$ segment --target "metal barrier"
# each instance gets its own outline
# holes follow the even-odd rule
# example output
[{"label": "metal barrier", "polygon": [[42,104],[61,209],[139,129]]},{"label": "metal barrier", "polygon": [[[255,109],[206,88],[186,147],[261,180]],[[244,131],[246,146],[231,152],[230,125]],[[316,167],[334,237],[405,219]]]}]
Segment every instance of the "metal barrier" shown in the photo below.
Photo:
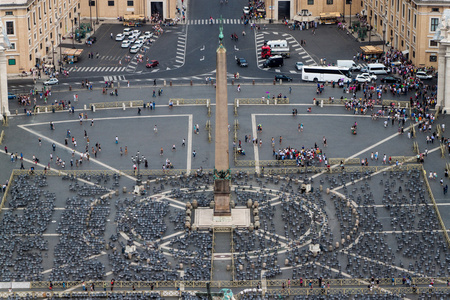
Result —
[{"label": "metal barrier", "polygon": [[123,107],[125,104],[125,107],[142,107],[145,101],[141,100],[134,100],[132,101],[114,101],[110,102],[90,103],[88,108],[93,109],[94,106],[95,108],[96,109],[112,108]]},{"label": "metal barrier", "polygon": [[0,134],[0,144],[4,143],[3,142],[3,140],[5,136],[4,130],[2,130]]},{"label": "metal barrier", "polygon": [[170,101],[171,101],[176,105],[194,104],[201,104],[206,105],[208,104],[210,99],[193,99],[175,98],[171,98]]},{"label": "metal barrier", "polygon": [[6,199],[10,189],[11,185],[13,184],[14,172],[11,172],[11,174],[8,183],[9,183],[6,187],[6,189],[4,193],[3,194],[2,200],[0,204],[0,212],[3,209],[6,202]]},{"label": "metal barrier", "polygon": [[384,100],[382,100],[382,105],[389,106],[391,106],[393,104],[396,106],[394,107],[408,108],[410,103],[409,101],[402,101],[386,99]]},{"label": "metal barrier", "polygon": [[262,97],[260,98],[235,98],[234,104],[236,108],[237,104],[238,103],[240,104],[238,105],[245,104],[289,104],[289,98],[271,98],[267,99],[267,98]]},{"label": "metal barrier", "polygon": [[441,216],[436,202],[427,178],[426,170],[422,168],[423,175],[424,177],[424,181],[428,192],[432,203],[436,213],[436,215],[440,224],[441,228],[443,231],[444,236],[447,242],[448,247],[450,247],[450,239],[444,223]]},{"label": "metal barrier", "polygon": [[440,146],[441,157],[444,158],[445,158],[445,154],[446,148],[444,144],[440,144],[439,148]]},{"label": "metal barrier", "polygon": [[5,114],[4,113],[2,120],[2,126],[7,127],[9,124],[9,117]]},{"label": "metal barrier", "polygon": [[332,165],[340,165],[343,160],[344,164],[357,165],[359,165],[361,161],[359,158],[329,158],[329,164]]},{"label": "metal barrier", "polygon": [[417,142],[415,140],[413,143],[413,151],[419,155],[420,153],[419,147]]}]

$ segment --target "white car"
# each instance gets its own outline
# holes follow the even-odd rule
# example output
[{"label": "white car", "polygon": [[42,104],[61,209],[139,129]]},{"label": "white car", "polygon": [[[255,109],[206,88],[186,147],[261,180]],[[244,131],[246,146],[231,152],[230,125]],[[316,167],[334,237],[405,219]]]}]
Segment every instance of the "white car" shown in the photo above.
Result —
[{"label": "white car", "polygon": [[250,14],[250,10],[249,7],[245,6],[243,9],[243,13],[247,15]]},{"label": "white car", "polygon": [[123,41],[125,37],[126,36],[122,33],[118,33],[120,34],[117,34],[115,40],[118,41]]},{"label": "white car", "polygon": [[135,45],[139,45],[141,48],[143,46],[144,42],[143,40],[136,40],[134,44]]},{"label": "white car", "polygon": [[122,48],[129,48],[132,43],[131,41],[127,39],[128,40],[124,40],[121,45]]},{"label": "white car", "polygon": [[138,53],[139,49],[140,51],[141,45],[138,45],[134,44],[130,49],[129,52],[132,53]]},{"label": "white car", "polygon": [[303,69],[304,63],[302,62],[296,62],[295,66],[298,71],[302,71]]},{"label": "white car", "polygon": [[149,31],[145,31],[147,32],[144,32],[144,37],[147,39],[151,38],[152,36],[153,38],[153,33]]},{"label": "white car", "polygon": [[144,35],[140,35],[142,36],[139,36],[138,41],[142,41],[144,43],[147,39]]},{"label": "white car", "polygon": [[59,84],[59,83],[58,79],[54,78],[52,78],[48,80],[43,83],[45,85],[54,85]]},{"label": "white car", "polygon": [[422,80],[427,80],[432,78],[432,75],[428,75],[426,72],[422,71],[418,71],[416,74],[416,77]]},{"label": "white car", "polygon": [[139,30],[133,30],[132,33],[132,35],[136,37],[136,38],[140,36],[141,35],[141,31]]},{"label": "white car", "polygon": [[361,73],[356,76],[356,81],[361,83],[375,81],[377,78],[377,76],[373,74],[365,73]]}]

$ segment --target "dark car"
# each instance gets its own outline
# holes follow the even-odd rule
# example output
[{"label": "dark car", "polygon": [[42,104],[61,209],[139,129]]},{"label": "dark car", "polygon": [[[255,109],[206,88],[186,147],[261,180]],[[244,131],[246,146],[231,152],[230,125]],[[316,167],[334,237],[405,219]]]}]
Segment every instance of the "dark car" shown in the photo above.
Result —
[{"label": "dark car", "polygon": [[401,81],[401,79],[397,77],[389,76],[387,76],[383,78],[382,77],[381,82],[386,83],[400,83]]},{"label": "dark car", "polygon": [[156,60],[151,60],[150,62],[146,64],[146,67],[149,68],[157,67],[159,64],[160,63]]},{"label": "dark car", "polygon": [[279,80],[291,82],[292,80],[292,78],[286,75],[282,74],[278,74],[276,75],[275,76],[275,80],[279,81],[277,80]]},{"label": "dark car", "polygon": [[10,92],[8,92],[8,99],[16,99],[17,96],[14,94]]},{"label": "dark car", "polygon": [[87,37],[86,42],[91,42],[93,45],[97,40],[97,38],[92,36],[88,38]]},{"label": "dark car", "polygon": [[236,60],[238,65],[241,67],[248,67],[248,61],[247,63],[246,59],[242,58],[237,58]]}]

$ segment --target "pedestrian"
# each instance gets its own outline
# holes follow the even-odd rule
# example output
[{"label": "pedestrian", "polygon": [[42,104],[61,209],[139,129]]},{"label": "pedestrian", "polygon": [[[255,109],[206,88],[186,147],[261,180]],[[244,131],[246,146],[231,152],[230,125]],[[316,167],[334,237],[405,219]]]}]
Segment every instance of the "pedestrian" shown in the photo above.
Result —
[{"label": "pedestrian", "polygon": [[103,290],[106,291],[107,285],[106,287],[106,282],[104,282],[103,285]]},{"label": "pedestrian", "polygon": [[444,185],[446,186],[443,188],[444,195],[446,195],[448,191],[448,185]]},{"label": "pedestrian", "polygon": [[158,131],[157,126],[158,125],[155,125],[153,131],[154,129],[154,133],[157,134]]},{"label": "pedestrian", "polygon": [[38,138],[39,146],[41,146],[41,137]]},{"label": "pedestrian", "polygon": [[115,143],[118,144],[119,140],[117,135],[115,138]]},{"label": "pedestrian", "polygon": [[113,291],[113,289],[115,281],[113,278],[111,281],[111,291]]},{"label": "pedestrian", "polygon": [[183,148],[185,145],[185,139],[183,137],[182,144]]},{"label": "pedestrian", "polygon": [[154,81],[153,85],[156,86],[156,79],[154,79]]},{"label": "pedestrian", "polygon": [[279,143],[281,146],[282,142],[282,136],[280,136],[279,139]]},{"label": "pedestrian", "polygon": [[110,38],[113,39],[113,33],[111,31]]},{"label": "pedestrian", "polygon": [[130,87],[130,83],[131,82],[127,81],[127,87]]},{"label": "pedestrian", "polygon": [[194,159],[196,156],[196,151],[194,149],[193,154]]},{"label": "pedestrian", "polygon": [[96,53],[96,57],[98,60],[99,56],[99,53],[97,51]]},{"label": "pedestrian", "polygon": [[161,147],[160,152],[161,157],[163,154],[163,147]]},{"label": "pedestrian", "polygon": [[323,143],[324,147],[327,147],[327,141],[324,135],[323,138]]},{"label": "pedestrian", "polygon": [[8,154],[8,150],[6,145],[4,148],[6,154]]}]

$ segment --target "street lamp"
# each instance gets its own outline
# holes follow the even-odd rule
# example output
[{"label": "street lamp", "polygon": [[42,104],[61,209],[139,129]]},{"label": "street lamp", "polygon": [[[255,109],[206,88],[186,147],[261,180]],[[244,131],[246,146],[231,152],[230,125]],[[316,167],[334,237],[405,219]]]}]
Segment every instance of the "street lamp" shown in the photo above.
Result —
[{"label": "street lamp", "polygon": [[98,0],[95,2],[96,14],[96,24],[99,24],[98,15]]},{"label": "street lamp", "polygon": [[56,71],[56,66],[54,56],[54,42],[53,40],[51,41],[52,47],[52,56],[53,66],[53,70]]},{"label": "street lamp", "polygon": [[75,49],[74,43],[75,39],[74,30],[74,19],[71,19],[72,27],[72,35],[73,47],[71,48]]},{"label": "street lamp", "polygon": [[383,53],[384,55],[385,47],[385,42],[386,44],[385,37],[386,29],[383,29]]},{"label": "street lamp", "polygon": [[137,156],[132,156],[131,159],[134,164],[137,165],[138,172],[137,175],[136,185],[138,185],[138,186],[142,184],[142,180],[140,174],[140,164],[145,162],[145,157],[141,156],[139,150],[136,155]]},{"label": "street lamp", "polygon": [[368,27],[369,31],[368,29],[369,33],[369,45],[371,42],[371,33],[372,27],[371,23],[372,17],[371,15],[369,18],[369,29]]},{"label": "street lamp", "polygon": [[350,20],[349,27],[352,31],[351,32],[353,33],[352,22],[351,24],[352,18],[351,10],[352,6],[352,0],[349,1],[350,7]]},{"label": "street lamp", "polygon": [[393,36],[391,36],[390,39],[390,47],[393,48],[392,42],[393,44]]},{"label": "street lamp", "polygon": [[92,5],[92,1],[91,0],[87,0],[89,1],[90,15],[90,27],[92,27],[92,7],[91,9]]},{"label": "street lamp", "polygon": [[78,13],[78,17],[79,31],[81,30],[81,20],[80,13]]}]

